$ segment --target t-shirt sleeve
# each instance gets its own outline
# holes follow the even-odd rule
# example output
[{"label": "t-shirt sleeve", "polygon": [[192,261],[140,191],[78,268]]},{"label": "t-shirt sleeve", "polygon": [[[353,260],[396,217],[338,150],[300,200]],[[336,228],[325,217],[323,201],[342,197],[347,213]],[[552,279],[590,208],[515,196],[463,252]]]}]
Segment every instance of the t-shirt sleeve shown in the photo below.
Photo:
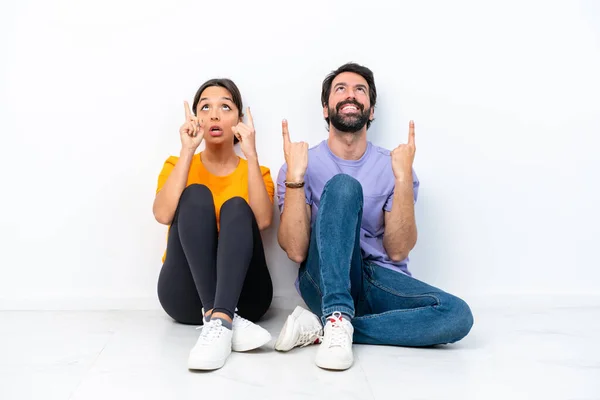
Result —
[{"label": "t-shirt sleeve", "polygon": [[[413,189],[414,203],[416,203],[418,196],[418,192],[420,183],[418,178],[414,170],[414,168],[412,172],[413,176]],[[384,210],[388,212],[391,212],[392,208],[394,192],[393,188],[384,206]]]},{"label": "t-shirt sleeve", "polygon": [[168,178],[175,166],[179,157],[171,156],[165,162],[161,171],[159,175],[157,184],[156,193],[158,193],[162,189]]},{"label": "t-shirt sleeve", "polygon": [[[277,190],[278,206],[280,213],[282,213],[284,204],[285,195],[286,191],[285,180],[287,172],[287,165],[285,162],[280,169],[278,174],[277,181]],[[305,181],[306,183],[304,187],[306,202],[306,204],[312,205],[312,199],[311,201],[310,193],[307,188],[308,186],[308,173],[305,176]]]},{"label": "t-shirt sleeve", "polygon": [[264,183],[271,202],[272,204],[274,200],[274,183],[269,168],[261,166],[261,170]]},{"label": "t-shirt sleeve", "polygon": [[280,214],[283,212],[283,208],[285,193],[286,188],[284,183],[287,172],[287,164],[284,163],[281,167],[278,174],[277,181],[277,193],[278,207]]}]

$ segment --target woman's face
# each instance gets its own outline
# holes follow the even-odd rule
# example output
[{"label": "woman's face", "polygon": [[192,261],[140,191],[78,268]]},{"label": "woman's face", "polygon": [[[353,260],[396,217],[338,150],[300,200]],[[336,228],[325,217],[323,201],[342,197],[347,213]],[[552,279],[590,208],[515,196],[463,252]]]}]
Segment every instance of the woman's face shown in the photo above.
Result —
[{"label": "woman's face", "polygon": [[233,143],[234,135],[231,128],[239,123],[239,111],[235,104],[229,91],[222,87],[216,86],[212,86],[205,89],[201,94],[200,99],[197,105],[196,112],[198,119],[203,121],[204,129],[204,140],[209,144]]}]

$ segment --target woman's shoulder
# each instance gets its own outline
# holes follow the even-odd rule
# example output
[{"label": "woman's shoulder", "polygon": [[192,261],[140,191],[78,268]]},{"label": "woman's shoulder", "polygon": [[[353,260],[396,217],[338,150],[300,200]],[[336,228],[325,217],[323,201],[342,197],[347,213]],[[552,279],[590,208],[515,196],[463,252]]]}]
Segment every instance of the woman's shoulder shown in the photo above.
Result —
[{"label": "woman's shoulder", "polygon": [[179,158],[179,157],[174,155],[170,155],[165,161],[164,163],[167,164],[172,164],[174,165],[178,162]]},{"label": "woman's shoulder", "polygon": [[[170,164],[174,165],[178,162],[180,158],[179,156],[171,155],[165,160],[164,164]],[[199,154],[195,154],[192,159],[192,164],[197,164],[195,163],[201,162],[200,159],[200,154],[198,153]]]},{"label": "woman's shoulder", "polygon": [[264,165],[260,165],[260,168],[263,173],[265,173],[270,172],[270,168]]},{"label": "woman's shoulder", "polygon": [[[260,164],[259,163],[259,167],[263,176],[269,174],[270,174],[270,168],[264,165]],[[240,166],[243,167],[242,170],[247,171],[248,162],[245,158],[241,157],[239,157],[240,159]]]}]

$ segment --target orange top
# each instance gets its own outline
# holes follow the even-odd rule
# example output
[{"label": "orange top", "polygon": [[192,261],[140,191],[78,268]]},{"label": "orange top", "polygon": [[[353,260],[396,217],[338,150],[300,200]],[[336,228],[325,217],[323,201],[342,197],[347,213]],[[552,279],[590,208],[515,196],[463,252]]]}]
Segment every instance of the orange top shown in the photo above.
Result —
[{"label": "orange top", "polygon": [[[201,160],[201,153],[193,156],[190,166],[186,187],[192,184],[202,184],[208,187],[213,196],[217,220],[217,225],[219,228],[219,220],[220,210],[223,204],[232,197],[242,197],[249,203],[248,188],[248,164],[247,160],[240,158],[239,164],[231,174],[224,176],[217,176],[210,173],[204,166]],[[156,192],[157,193],[162,189],[169,176],[179,159],[179,157],[171,156],[165,162],[159,177]],[[264,183],[270,199],[273,203],[274,195],[274,184],[268,167],[260,166]],[[166,256],[166,251],[163,257],[163,263]]]}]

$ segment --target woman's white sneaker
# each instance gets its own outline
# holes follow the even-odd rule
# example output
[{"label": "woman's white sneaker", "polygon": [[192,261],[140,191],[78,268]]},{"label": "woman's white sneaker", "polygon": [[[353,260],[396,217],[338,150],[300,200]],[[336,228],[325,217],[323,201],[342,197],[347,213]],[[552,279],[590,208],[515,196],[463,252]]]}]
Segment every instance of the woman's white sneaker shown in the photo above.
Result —
[{"label": "woman's white sneaker", "polygon": [[188,360],[188,368],[192,370],[212,370],[221,368],[225,363],[228,357],[231,353],[232,341],[232,330],[229,329],[222,325],[222,320],[216,319],[205,323],[202,327],[201,333],[196,344],[190,353]]},{"label": "woman's white sneaker", "polygon": [[[256,349],[268,343],[273,338],[267,330],[240,316],[235,312],[232,322],[232,329],[233,333],[232,338],[232,350],[236,352],[244,352]],[[202,308],[203,322],[204,325],[208,324],[209,320],[204,314],[204,308]]]},{"label": "woman's white sneaker", "polygon": [[328,319],[324,329],[324,336],[322,344],[319,347],[316,357],[316,364],[321,368],[335,370],[344,370],[350,368],[353,363],[352,341],[354,328],[349,320],[343,318],[340,312],[334,312]]},{"label": "woman's white sneaker", "polygon": [[240,316],[236,313],[234,316],[232,325],[233,327],[232,350],[236,352],[243,352],[252,350],[260,347],[268,343],[273,338],[267,330]]},{"label": "woman's white sneaker", "polygon": [[320,342],[323,331],[321,323],[318,317],[311,312],[299,306],[298,305],[290,316],[289,314],[275,345],[275,349],[279,351],[288,351],[295,347],[299,346],[304,347],[312,344],[316,344]]}]

